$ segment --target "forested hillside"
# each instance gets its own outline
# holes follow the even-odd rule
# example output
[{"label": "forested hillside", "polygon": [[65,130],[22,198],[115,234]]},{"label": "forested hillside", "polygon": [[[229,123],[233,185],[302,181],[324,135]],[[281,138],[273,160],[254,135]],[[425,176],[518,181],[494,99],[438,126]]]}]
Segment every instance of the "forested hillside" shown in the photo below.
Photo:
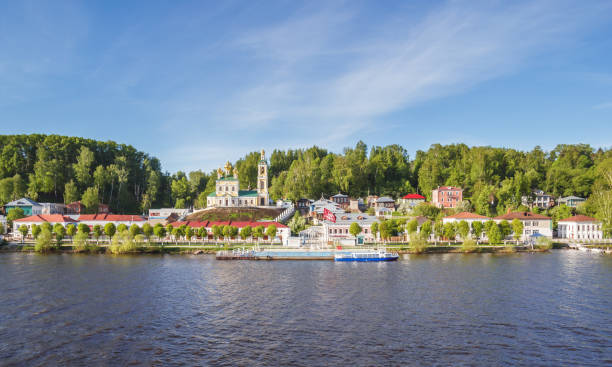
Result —
[{"label": "forested hillside", "polygon": [[[274,150],[269,156],[270,192],[273,199],[284,198],[295,200],[302,197],[316,198],[342,192],[354,197],[363,197],[369,194],[388,195],[396,198],[407,193],[418,192],[430,198],[432,189],[440,185],[455,185],[465,188],[464,196],[474,211],[484,215],[494,215],[519,206],[521,197],[538,188],[557,196],[574,195],[591,198],[583,210],[590,215],[605,216],[604,199],[610,195],[612,182],[612,150],[592,149],[588,144],[560,145],[548,153],[537,147],[528,152],[505,148],[472,147],[462,144],[445,145],[433,144],[428,151],[417,151],[416,157],[410,157],[404,147],[397,145],[368,147],[360,141],[354,148],[345,148],[340,155],[317,147],[286,151]],[[206,195],[214,190],[215,174],[201,171],[164,173],[158,160],[128,145],[52,135],[0,136],[0,199],[3,203],[22,196],[27,196],[40,201],[72,201],[82,199],[89,204],[97,200],[109,204],[114,212],[140,212],[154,206],[203,207]],[[255,187],[259,152],[252,152],[236,162],[242,188]]]},{"label": "forested hillside", "polygon": [[24,196],[43,202],[68,202],[82,200],[90,210],[95,210],[98,202],[108,203],[115,212],[137,212],[152,205],[163,202],[164,185],[169,186],[164,180],[159,161],[130,146],[113,142],[101,142],[89,139],[51,135],[31,134],[33,135],[0,135],[0,200],[2,204]]}]

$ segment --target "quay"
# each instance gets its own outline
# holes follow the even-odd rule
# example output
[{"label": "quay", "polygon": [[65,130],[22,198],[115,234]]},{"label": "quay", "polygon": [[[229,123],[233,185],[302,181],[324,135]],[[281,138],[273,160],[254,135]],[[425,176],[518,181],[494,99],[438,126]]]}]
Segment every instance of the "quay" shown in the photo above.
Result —
[{"label": "quay", "polygon": [[320,249],[322,250],[304,249],[275,249],[273,250],[264,250],[260,251],[250,250],[246,251],[242,250],[224,251],[220,251],[216,253],[216,259],[219,260],[328,260],[333,261],[336,254],[349,254],[350,252],[340,250]]}]

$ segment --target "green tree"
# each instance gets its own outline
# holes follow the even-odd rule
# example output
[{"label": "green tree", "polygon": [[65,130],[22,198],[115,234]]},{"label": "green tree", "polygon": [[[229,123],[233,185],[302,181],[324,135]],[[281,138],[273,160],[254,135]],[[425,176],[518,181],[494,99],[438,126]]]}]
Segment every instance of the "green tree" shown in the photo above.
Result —
[{"label": "green tree", "polygon": [[208,238],[208,232],[206,228],[206,227],[203,226],[198,229],[198,236],[203,240]]},{"label": "green tree", "polygon": [[117,227],[117,232],[120,233],[124,232],[129,230],[128,226],[126,224],[122,223],[120,223]]},{"label": "green tree", "polygon": [[502,220],[499,224],[499,228],[501,232],[502,238],[503,239],[504,239],[512,233],[512,228],[509,222],[505,220]]},{"label": "green tree", "polygon": [[165,238],[166,234],[166,229],[163,225],[159,224],[155,226],[153,230],[154,231],[154,235],[163,243],[163,238]]},{"label": "green tree", "polygon": [[190,242],[192,237],[194,236],[194,231],[192,227],[188,226],[187,226],[185,230],[185,238]]},{"label": "green tree", "polygon": [[61,247],[61,243],[66,233],[66,231],[65,227],[58,223],[53,226],[53,231],[55,234],[55,236],[58,248],[60,245]]},{"label": "green tree", "polygon": [[255,239],[263,238],[264,232],[264,227],[260,225],[255,227],[252,232],[252,237],[257,238]]},{"label": "green tree", "polygon": [[47,222],[43,222],[40,227],[41,227],[41,230],[46,230],[52,233],[53,229],[52,225],[51,224]]},{"label": "green tree", "polygon": [[137,235],[141,233],[141,228],[136,224],[132,224],[129,228],[129,232],[131,236],[135,238]]},{"label": "green tree", "polygon": [[83,223],[79,223],[77,227],[78,232],[83,233],[89,235],[90,231],[91,231],[89,226],[87,224]]},{"label": "green tree", "polygon": [[79,192],[77,186],[72,179],[65,185],[64,194],[64,203],[67,204],[74,202],[79,200]]},{"label": "green tree", "polygon": [[106,236],[110,239],[114,236],[116,232],[116,228],[114,224],[112,223],[107,223],[104,227],[104,232]]},{"label": "green tree", "polygon": [[29,230],[28,226],[27,226],[24,224],[18,228],[18,230],[22,236],[22,242],[23,244],[26,235],[28,234]]},{"label": "green tree", "polygon": [[66,234],[71,237],[71,242],[73,242],[73,237],[76,233],[77,229],[75,225],[73,224],[68,224],[66,227]]},{"label": "green tree", "polygon": [[252,227],[250,226],[244,226],[240,231],[240,235],[243,240],[245,240],[251,236],[252,232]]},{"label": "green tree", "polygon": [[103,232],[101,225],[97,224],[93,226],[93,236],[96,240],[96,244],[98,244],[99,239],[101,236]]},{"label": "green tree", "polygon": [[483,223],[480,221],[474,221],[471,223],[472,231],[476,239],[479,239],[481,236],[483,229]]},{"label": "green tree", "polygon": [[412,235],[412,234],[417,232],[418,228],[418,221],[415,219],[414,219],[407,223],[407,230],[408,234]]},{"label": "green tree", "polygon": [[464,220],[462,220],[458,223],[457,227],[457,231],[461,237],[462,241],[464,241],[468,239],[469,238],[470,228],[469,224]]},{"label": "green tree", "polygon": [[421,232],[420,232],[423,239],[424,239],[427,241],[430,237],[433,229],[432,226],[432,222],[429,220],[428,220],[422,224],[421,228]]},{"label": "green tree", "polygon": [[19,207],[15,207],[8,210],[7,217],[6,217],[9,228],[13,226],[13,221],[17,220],[18,219],[24,218],[25,216],[23,209]]},{"label": "green tree", "polygon": [[175,243],[178,243],[178,239],[180,239],[184,234],[183,229],[179,227],[174,227],[172,231],[172,234],[175,240]]},{"label": "green tree", "polygon": [[377,235],[379,231],[379,223],[377,222],[375,222],[371,224],[370,229],[373,236],[375,240],[377,239]]},{"label": "green tree", "polygon": [[142,227],[142,232],[148,243],[150,240],[150,238],[153,233],[153,227],[147,222],[148,223],[144,223]]},{"label": "green tree", "polygon": [[35,250],[36,252],[40,252],[42,253],[51,251],[52,247],[52,236],[51,231],[50,231],[46,228],[42,230],[35,243]]},{"label": "green tree", "polygon": [[306,224],[305,220],[300,214],[296,212],[288,224],[293,234],[297,234],[301,231],[305,229],[305,224]]},{"label": "green tree", "polygon": [[218,240],[219,238],[223,236],[223,226],[215,225],[213,225],[212,229],[213,237]]},{"label": "green tree", "polygon": [[501,243],[503,236],[502,238],[502,233],[500,228],[497,224],[493,222],[493,224],[488,226],[486,233],[490,244],[497,244]]},{"label": "green tree", "polygon": [[85,191],[80,202],[84,205],[86,213],[94,214],[97,213],[99,204],[99,195],[97,187],[88,187]]},{"label": "green tree", "polygon": [[[35,240],[37,239],[41,232],[41,227],[35,224],[32,224],[30,229],[32,235]],[[2,231],[0,228],[0,233],[2,233]]]},{"label": "green tree", "polygon": [[442,222],[438,220],[434,224],[434,233],[436,238],[439,239],[444,235],[444,226]]},{"label": "green tree", "polygon": [[444,227],[444,237],[445,237],[450,240],[454,240],[454,239],[456,235],[456,226],[454,222],[449,222],[445,224],[444,223],[443,229]]},{"label": "green tree", "polygon": [[271,241],[275,238],[277,233],[277,229],[276,225],[269,225],[266,230],[266,234],[270,240]]},{"label": "green tree", "polygon": [[511,225],[514,239],[518,242],[520,239],[523,233],[523,222],[516,218],[512,220]]},{"label": "green tree", "polygon": [[89,148],[85,146],[81,146],[79,155],[77,159],[77,163],[73,164],[73,168],[75,175],[75,177],[81,186],[84,187],[88,186],[91,182],[92,177],[90,173],[92,163],[94,162],[94,155]]},{"label": "green tree", "polygon": [[362,227],[356,222],[352,222],[349,228],[349,232],[352,236],[357,237],[362,231]]}]

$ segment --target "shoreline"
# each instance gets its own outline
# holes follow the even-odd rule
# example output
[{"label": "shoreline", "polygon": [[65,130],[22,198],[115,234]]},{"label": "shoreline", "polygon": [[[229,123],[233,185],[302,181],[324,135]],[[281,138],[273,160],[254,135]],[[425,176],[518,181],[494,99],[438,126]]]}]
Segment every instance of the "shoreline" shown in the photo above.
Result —
[{"label": "shoreline", "polygon": [[[406,254],[420,254],[424,255],[452,253],[463,254],[471,254],[492,253],[499,254],[532,253],[546,252],[552,250],[570,250],[570,247],[566,244],[555,243],[551,249],[534,248],[533,249],[528,246],[517,246],[513,245],[501,246],[482,246],[469,251],[464,250],[459,246],[429,246],[423,251],[413,251],[408,248],[408,244],[397,246],[386,246],[388,251],[396,252],[401,255]],[[124,253],[126,255],[157,255],[162,254],[185,255],[214,255],[219,251],[245,248],[245,246],[231,246],[227,247],[221,246],[192,246],[170,245],[168,246],[146,246],[140,247],[135,251]],[[56,249],[39,254],[91,254],[116,255],[109,252],[107,246],[100,246],[100,250],[93,252],[89,252],[85,251],[79,252],[74,251],[71,245],[64,245],[60,249]],[[34,246],[30,244],[24,244],[10,243],[7,245],[0,246],[0,253],[39,253],[34,250]],[[292,248],[276,246],[264,249],[277,250],[297,250]],[[370,249],[356,247],[354,248],[345,248],[344,251],[356,251]]]}]

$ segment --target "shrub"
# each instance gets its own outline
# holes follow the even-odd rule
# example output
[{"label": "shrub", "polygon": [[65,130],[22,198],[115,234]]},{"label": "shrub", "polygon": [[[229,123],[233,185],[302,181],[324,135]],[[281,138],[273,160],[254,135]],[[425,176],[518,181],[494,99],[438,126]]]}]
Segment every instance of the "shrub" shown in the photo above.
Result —
[{"label": "shrub", "polygon": [[414,234],[410,236],[410,240],[409,247],[412,252],[417,253],[424,253],[427,248],[427,241],[421,236]]},{"label": "shrub", "polygon": [[462,251],[467,253],[472,252],[474,252],[477,248],[476,242],[473,239],[469,238],[465,240],[464,240],[462,244],[461,249]]},{"label": "shrub", "polygon": [[52,235],[50,231],[45,228],[41,232],[36,240],[35,245],[35,250],[36,252],[45,253],[50,251],[53,249],[52,240]]},{"label": "shrub", "polygon": [[542,250],[550,250],[552,247],[552,240],[546,237],[539,237],[536,242],[538,248]]},{"label": "shrub", "polygon": [[114,236],[111,244],[108,248],[110,253],[115,254],[123,254],[132,252],[136,251],[138,247],[133,238],[128,231],[123,231],[118,233]]},{"label": "shrub", "polygon": [[73,238],[73,251],[76,252],[85,252],[87,249],[87,242],[88,236],[86,233],[82,232],[78,232]]}]

